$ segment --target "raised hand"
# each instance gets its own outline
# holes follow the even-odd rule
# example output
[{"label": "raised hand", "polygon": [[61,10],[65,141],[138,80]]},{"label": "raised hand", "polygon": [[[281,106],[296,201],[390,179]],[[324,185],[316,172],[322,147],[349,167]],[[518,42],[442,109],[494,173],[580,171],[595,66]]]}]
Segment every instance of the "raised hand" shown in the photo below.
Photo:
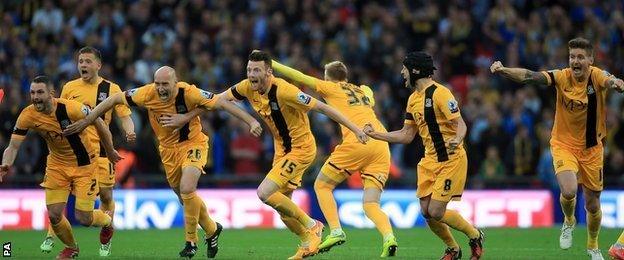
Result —
[{"label": "raised hand", "polygon": [[500,69],[504,68],[504,67],[500,61],[496,61],[491,65],[490,69],[491,73],[495,73],[499,71]]}]

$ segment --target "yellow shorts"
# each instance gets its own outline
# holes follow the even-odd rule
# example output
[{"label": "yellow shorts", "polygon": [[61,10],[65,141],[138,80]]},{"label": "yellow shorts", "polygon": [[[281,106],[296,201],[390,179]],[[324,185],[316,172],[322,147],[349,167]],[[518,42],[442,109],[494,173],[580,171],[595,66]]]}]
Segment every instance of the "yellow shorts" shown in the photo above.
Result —
[{"label": "yellow shorts", "polygon": [[99,192],[99,188],[95,172],[98,164],[95,162],[89,165],[78,167],[69,167],[51,163],[47,165],[44,179],[40,186],[45,188],[46,198],[46,205],[61,203],[66,203],[70,192],[76,196],[76,204],[75,208],[82,211],[93,211],[95,201]]},{"label": "yellow shorts", "polygon": [[98,183],[100,188],[113,188],[115,184],[115,174],[114,167],[106,157],[98,157],[97,160],[98,167],[97,171],[97,175]]},{"label": "yellow shorts", "polygon": [[602,144],[600,144],[588,149],[573,149],[554,144],[551,144],[551,152],[553,159],[553,164],[556,174],[565,171],[571,171],[577,174],[578,182],[588,189],[595,191],[603,191],[603,160],[604,148]]},{"label": "yellow shorts", "polygon": [[280,188],[283,192],[296,189],[301,186],[302,176],[311,164],[313,163],[316,156],[316,150],[306,152],[308,153],[304,155],[300,153],[289,153],[279,158],[274,159],[273,166],[266,177],[279,185]]},{"label": "yellow shorts", "polygon": [[204,174],[203,167],[207,164],[208,150],[208,143],[189,143],[174,147],[159,147],[160,155],[164,166],[167,179],[170,186],[175,189],[179,188],[183,168],[191,166],[198,168]]},{"label": "yellow shorts", "polygon": [[467,157],[464,150],[455,156],[450,157],[448,161],[438,163],[436,159],[426,157],[421,160],[417,167],[418,188],[417,193],[418,198],[422,198],[431,195],[432,199],[445,202],[453,200],[460,200],[464,189],[467,175]]},{"label": "yellow shorts", "polygon": [[383,141],[371,140],[367,144],[355,143],[344,143],[337,146],[334,151],[329,157],[321,169],[322,174],[338,183],[342,182],[354,172],[361,171],[361,176],[364,181],[364,188],[375,187],[382,190],[389,175],[389,170],[391,162],[391,158],[388,143]]}]

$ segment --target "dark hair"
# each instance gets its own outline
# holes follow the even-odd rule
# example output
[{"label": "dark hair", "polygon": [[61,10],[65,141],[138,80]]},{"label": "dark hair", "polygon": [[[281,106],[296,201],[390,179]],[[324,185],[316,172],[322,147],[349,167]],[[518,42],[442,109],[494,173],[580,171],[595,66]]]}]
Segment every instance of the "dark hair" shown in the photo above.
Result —
[{"label": "dark hair", "polygon": [[89,46],[85,46],[78,51],[78,55],[81,54],[86,54],[90,53],[93,54],[99,61],[103,60],[101,58],[101,54],[99,50],[93,47]]},{"label": "dark hair", "polygon": [[45,84],[49,91],[50,90],[54,90],[54,88],[50,81],[48,77],[44,75],[39,75],[41,76],[36,76],[32,81],[32,83],[41,83]]},{"label": "dark hair", "polygon": [[589,56],[593,56],[593,46],[590,41],[586,39],[581,37],[578,37],[573,39],[568,42],[568,48],[571,49],[584,49]]},{"label": "dark hair", "polygon": [[327,74],[331,79],[340,81],[344,81],[347,79],[348,71],[346,66],[342,62],[338,61],[334,61],[325,65],[325,69],[327,73]]},{"label": "dark hair", "polygon": [[272,61],[271,57],[267,52],[259,51],[254,51],[248,56],[248,60],[251,61],[264,61],[266,66],[267,65],[270,68],[272,65]]}]

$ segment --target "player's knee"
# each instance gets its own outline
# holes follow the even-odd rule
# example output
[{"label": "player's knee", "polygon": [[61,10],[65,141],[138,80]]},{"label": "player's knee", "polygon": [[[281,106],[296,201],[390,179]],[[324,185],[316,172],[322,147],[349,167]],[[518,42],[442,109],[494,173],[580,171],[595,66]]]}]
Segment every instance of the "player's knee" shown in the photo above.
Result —
[{"label": "player's knee", "polygon": [[58,224],[62,219],[62,212],[55,212],[49,211],[48,214],[48,216],[50,223],[54,224]]},{"label": "player's knee", "polygon": [[75,216],[75,217],[82,226],[91,226],[93,219],[92,212],[86,213],[79,213],[77,210]]},{"label": "player's knee", "polygon": [[439,221],[443,218],[445,211],[445,209],[430,209],[429,208],[428,213],[431,219],[433,219]]},{"label": "player's knee", "polygon": [[328,190],[332,190],[334,187],[326,182],[321,180],[316,179],[314,183],[314,190],[318,193],[319,191],[323,191],[325,192]]},{"label": "player's knee", "polygon": [[259,188],[258,190],[257,188],[257,195],[260,200],[264,203],[266,203],[271,194]]},{"label": "player's knee", "polygon": [[561,196],[566,199],[569,200],[575,199],[577,191],[575,190],[577,189],[566,189],[561,191]]},{"label": "player's knee", "polygon": [[587,212],[592,214],[596,213],[600,211],[600,205],[599,201],[586,200],[585,204],[585,208]]}]

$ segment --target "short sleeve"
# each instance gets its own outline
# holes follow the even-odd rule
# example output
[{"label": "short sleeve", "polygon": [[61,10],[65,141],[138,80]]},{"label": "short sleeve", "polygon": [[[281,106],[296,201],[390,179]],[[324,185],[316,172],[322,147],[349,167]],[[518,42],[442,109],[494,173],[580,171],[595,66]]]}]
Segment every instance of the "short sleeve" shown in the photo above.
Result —
[{"label": "short sleeve", "polygon": [[[305,93],[296,87],[292,85],[282,85],[281,98],[278,96],[278,100],[280,100],[285,103],[285,104],[294,108],[297,110],[305,111],[306,112],[313,108],[316,104],[317,100],[311,96]],[[280,94],[279,92],[280,90],[278,88],[278,94]]]},{"label": "short sleeve", "polygon": [[434,101],[437,107],[442,113],[447,120],[451,120],[460,117],[460,111],[458,103],[452,94],[451,91],[445,88],[439,88],[439,90],[435,92]]},{"label": "short sleeve", "polygon": [[70,120],[74,122],[84,118],[89,115],[91,111],[89,107],[79,102],[71,100],[68,100],[66,104],[68,115],[70,119]]},{"label": "short sleeve", "polygon": [[363,91],[365,96],[368,98],[370,106],[373,107],[374,107],[375,103],[374,94],[373,90],[369,87],[365,85],[360,85],[361,90]]},{"label": "short sleeve", "polygon": [[27,112],[26,109],[21,112],[16,121],[12,134],[11,138],[13,138],[19,140],[24,140],[28,132],[28,130],[31,126],[30,125],[31,120],[29,120],[28,115],[28,110]]},{"label": "short sleeve", "polygon": [[229,99],[244,100],[247,96],[249,85],[249,81],[247,80],[243,80],[230,88],[230,89],[226,90],[226,94],[228,98]]},{"label": "short sleeve", "polygon": [[561,70],[551,70],[547,71],[541,71],[542,74],[546,77],[547,81],[547,86],[551,87],[555,87],[558,81],[558,79],[561,75]]},{"label": "short sleeve", "polygon": [[[120,104],[115,106],[115,113],[117,116],[118,117],[125,117],[130,115],[132,113],[131,112],[128,106]],[[119,86],[115,84],[113,84],[111,85],[110,96],[111,96],[121,92],[121,90]]]},{"label": "short sleeve", "polygon": [[70,94],[69,87],[68,88],[69,83],[65,83],[67,84],[64,84],[61,91],[60,98],[67,99],[69,99]]},{"label": "short sleeve", "polygon": [[595,72],[591,74],[593,74],[595,84],[597,84],[600,88],[601,89],[606,89],[606,85],[607,81],[613,77],[610,73],[605,70],[597,69],[599,68],[594,68]]},{"label": "short sleeve", "polygon": [[145,103],[147,98],[148,87],[147,86],[143,86],[143,87],[132,89],[124,92],[124,102],[127,106],[131,107],[136,106],[144,106]]},{"label": "short sleeve", "polygon": [[187,88],[189,91],[189,97],[188,95],[189,100],[192,105],[190,106],[199,107],[203,107],[207,109],[211,109],[214,108],[217,102],[218,98],[219,97],[210,92],[205,90],[202,90],[196,87],[190,87],[192,88]]}]

